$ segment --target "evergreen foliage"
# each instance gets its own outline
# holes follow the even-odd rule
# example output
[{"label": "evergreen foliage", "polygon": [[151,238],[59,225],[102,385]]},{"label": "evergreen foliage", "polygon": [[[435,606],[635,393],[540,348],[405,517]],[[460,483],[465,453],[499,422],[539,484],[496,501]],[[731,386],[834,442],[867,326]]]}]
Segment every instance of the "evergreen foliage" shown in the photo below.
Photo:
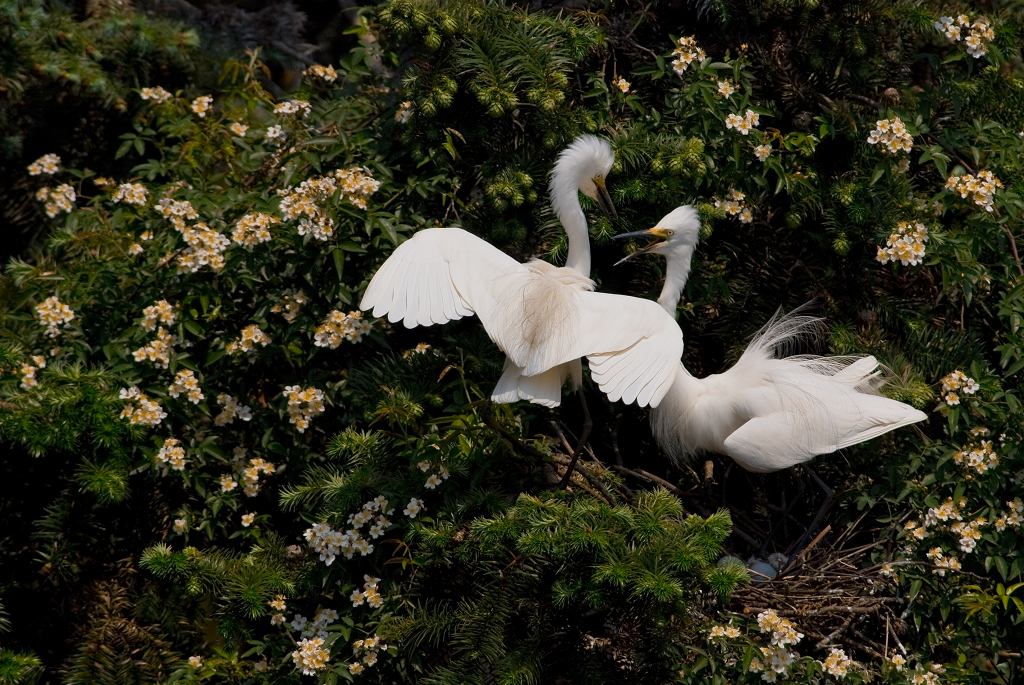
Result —
[{"label": "evergreen foliage", "polygon": [[[179,26],[126,10],[80,20],[36,2],[2,10],[6,88],[20,96],[0,111],[11,159],[17,159],[29,94],[68,81],[59,91],[126,113],[113,166],[52,140],[64,163],[11,185],[21,207],[52,214],[45,248],[8,264],[0,283],[0,514],[10,525],[0,532],[0,630],[0,682],[646,682],[978,682],[1019,680],[1023,633],[1021,455],[1024,275],[1018,250],[1024,181],[1020,9],[999,5],[987,17],[995,33],[978,59],[964,49],[974,14],[954,42],[932,24],[955,9],[933,2],[691,1],[679,6],[545,10],[477,0],[391,0],[362,11],[351,32],[358,43],[333,69],[309,69],[295,93],[275,96],[256,52],[223,63],[216,92],[187,81],[196,40]],[[487,401],[502,360],[475,320],[409,332],[354,312],[367,279],[395,245],[425,226],[460,224],[518,257],[561,258],[565,241],[546,202],[546,178],[557,151],[581,131],[607,136],[618,156],[609,184],[620,218],[589,217],[600,289],[647,297],[659,287],[661,264],[638,260],[618,269],[614,233],[650,225],[679,203],[698,206],[703,238],[679,317],[687,342],[685,365],[699,375],[721,372],[774,310],[815,299],[828,333],[802,351],[876,354],[892,371],[886,393],[936,414],[924,431],[902,431],[814,463],[840,500],[825,529],[812,524],[805,471],[745,479],[712,455],[704,465],[671,466],[652,446],[642,412],[587,393],[597,422],[591,448],[567,490],[558,488],[579,419],[571,401],[558,411]],[[752,585],[740,555],[798,551],[772,583]],[[822,595],[787,596],[795,581],[878,599],[876,610],[828,606]],[[844,561],[842,580],[799,575],[815,545]],[[882,148],[900,118],[910,150]],[[787,602],[761,607],[754,587],[769,587]],[[989,170],[1001,184],[956,189]],[[894,252],[902,230],[918,253]]]}]

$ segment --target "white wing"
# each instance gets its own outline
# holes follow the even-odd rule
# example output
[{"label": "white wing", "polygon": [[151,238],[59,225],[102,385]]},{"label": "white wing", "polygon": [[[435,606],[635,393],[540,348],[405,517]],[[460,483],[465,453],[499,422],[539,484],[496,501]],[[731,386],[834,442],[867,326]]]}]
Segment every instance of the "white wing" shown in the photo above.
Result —
[{"label": "white wing", "polygon": [[390,322],[402,321],[407,328],[440,324],[475,314],[479,317],[492,340],[520,366],[525,366],[519,323],[505,305],[509,292],[520,282],[530,277],[526,267],[480,238],[459,228],[433,228],[421,231],[399,246],[373,276],[359,305],[362,310],[372,309],[373,316],[386,316]]},{"label": "white wing", "polygon": [[592,282],[571,270],[540,262],[521,264],[477,236],[453,227],[422,230],[397,248],[373,276],[359,307],[409,327],[443,323],[476,313],[491,338],[527,378],[537,376],[563,364],[588,356],[595,382],[613,400],[656,406],[668,389],[683,349],[682,333],[673,319],[654,302],[626,296],[589,292]]},{"label": "white wing", "polygon": [[623,295],[577,291],[572,312],[573,320],[566,337],[550,341],[533,361],[537,366],[526,365],[527,375],[541,367],[549,367],[573,359],[586,356],[590,365],[592,378],[612,401],[635,402],[640,406],[657,406],[670,387],[684,347],[682,332],[675,321],[655,302]]}]

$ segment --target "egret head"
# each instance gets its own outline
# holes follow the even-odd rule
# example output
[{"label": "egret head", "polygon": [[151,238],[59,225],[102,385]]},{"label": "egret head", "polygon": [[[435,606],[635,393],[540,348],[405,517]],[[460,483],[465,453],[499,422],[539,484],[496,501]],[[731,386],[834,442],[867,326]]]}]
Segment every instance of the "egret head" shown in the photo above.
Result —
[{"label": "egret head", "polygon": [[576,199],[576,193],[580,192],[597,202],[600,208],[608,214],[615,215],[615,211],[605,184],[605,180],[614,162],[614,154],[610,145],[607,141],[592,135],[580,135],[558,156],[552,175],[550,189],[552,203],[558,215]]},{"label": "egret head", "polygon": [[661,254],[671,261],[674,256],[692,252],[699,240],[700,222],[696,209],[688,205],[678,207],[664,217],[652,228],[645,230],[616,235],[615,239],[638,237],[646,237],[659,239],[620,260],[619,264],[641,254]]}]

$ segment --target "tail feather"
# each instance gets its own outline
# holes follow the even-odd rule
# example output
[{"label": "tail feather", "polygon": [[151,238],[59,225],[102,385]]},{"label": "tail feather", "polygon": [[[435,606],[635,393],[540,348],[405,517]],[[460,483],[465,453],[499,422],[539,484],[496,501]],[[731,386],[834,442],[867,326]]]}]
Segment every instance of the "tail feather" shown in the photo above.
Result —
[{"label": "tail feather", "polygon": [[510,403],[523,400],[553,408],[560,406],[562,390],[567,375],[571,375],[567,365],[557,366],[542,373],[531,376],[523,376],[523,370],[506,357],[503,372],[491,396],[491,400],[497,403]]}]

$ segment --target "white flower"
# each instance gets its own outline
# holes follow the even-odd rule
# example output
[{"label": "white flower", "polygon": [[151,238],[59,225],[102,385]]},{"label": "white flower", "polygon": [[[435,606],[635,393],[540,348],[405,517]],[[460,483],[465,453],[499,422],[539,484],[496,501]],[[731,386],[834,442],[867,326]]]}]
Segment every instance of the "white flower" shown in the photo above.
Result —
[{"label": "white flower", "polygon": [[190,106],[192,111],[200,118],[205,118],[206,115],[210,110],[212,106],[213,100],[212,96],[199,96],[192,101]]},{"label": "white flower", "polygon": [[417,498],[413,497],[402,511],[408,518],[415,518],[425,507],[423,501]]},{"label": "white flower", "polygon": [[27,168],[29,175],[35,176],[40,175],[52,175],[57,173],[60,167],[61,159],[57,154],[49,153],[42,156],[30,164]]},{"label": "white flower", "polygon": [[754,147],[754,153],[756,157],[759,161],[764,162],[771,154],[772,150],[772,146],[769,144],[762,144]]},{"label": "white flower", "polygon": [[265,141],[269,143],[275,143],[280,144],[286,139],[287,135],[282,126],[278,125],[274,125],[267,128],[264,135]]},{"label": "white flower", "polygon": [[623,94],[630,93],[630,82],[621,77],[618,77],[612,81],[612,85],[619,89]]}]

